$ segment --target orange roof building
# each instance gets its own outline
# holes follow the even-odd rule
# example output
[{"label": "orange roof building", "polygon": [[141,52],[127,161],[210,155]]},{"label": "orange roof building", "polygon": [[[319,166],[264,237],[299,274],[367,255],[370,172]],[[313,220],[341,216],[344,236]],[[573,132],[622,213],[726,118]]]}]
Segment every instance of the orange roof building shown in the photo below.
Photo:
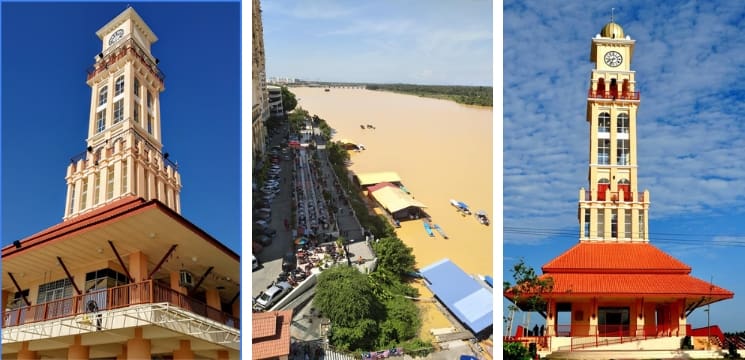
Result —
[{"label": "orange roof building", "polygon": [[[590,143],[588,176],[590,189],[581,189],[579,193],[578,218],[580,227],[579,243],[543,266],[541,279],[552,278],[554,288],[540,294],[547,304],[539,311],[546,319],[546,335],[553,338],[572,338],[571,342],[556,341],[552,344],[571,344],[572,349],[584,347],[602,337],[630,337],[685,336],[687,316],[697,308],[734,297],[732,292],[691,276],[691,268],[650,243],[648,223],[650,200],[649,191],[640,191],[637,182],[637,112],[641,95],[636,89],[635,71],[630,68],[635,41],[625,34],[621,26],[611,21],[592,39],[590,60],[596,65],[591,74],[587,103]],[[505,296],[527,311],[526,301],[536,290],[528,290],[517,296],[514,288],[505,292]]]},{"label": "orange roof building", "polygon": [[148,359],[153,358],[192,359],[238,359],[240,355],[240,256],[182,216],[179,197],[181,182],[176,167],[162,151],[160,104],[159,94],[164,90],[162,77],[149,46],[158,39],[133,8],[129,7],[95,33],[104,45],[87,77],[92,94],[86,149],[73,159],[67,170],[67,195],[62,222],[2,248],[2,359]]},{"label": "orange roof building", "polygon": [[259,313],[252,313],[252,356],[254,360],[275,359],[288,359],[290,351],[290,327],[292,319],[292,309],[287,310]]}]

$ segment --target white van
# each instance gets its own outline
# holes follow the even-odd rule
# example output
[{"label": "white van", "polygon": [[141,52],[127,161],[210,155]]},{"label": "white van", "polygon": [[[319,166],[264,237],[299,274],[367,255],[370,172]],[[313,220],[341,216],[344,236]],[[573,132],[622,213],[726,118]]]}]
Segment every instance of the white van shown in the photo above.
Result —
[{"label": "white van", "polygon": [[252,271],[255,270],[259,268],[259,264],[258,260],[255,255],[252,255]]}]

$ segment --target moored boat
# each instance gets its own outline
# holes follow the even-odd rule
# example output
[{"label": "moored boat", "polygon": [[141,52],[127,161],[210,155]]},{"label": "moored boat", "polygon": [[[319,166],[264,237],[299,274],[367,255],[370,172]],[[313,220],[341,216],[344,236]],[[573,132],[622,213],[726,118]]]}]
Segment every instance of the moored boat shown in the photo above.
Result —
[{"label": "moored boat", "polygon": [[448,237],[446,233],[444,231],[438,224],[434,224],[433,226],[436,231],[445,239],[448,239]]},{"label": "moored boat", "polygon": [[425,230],[430,237],[434,237],[434,234],[431,227],[429,222],[425,221],[424,220],[423,225],[425,229]]},{"label": "moored boat", "polygon": [[481,210],[478,210],[474,215],[478,220],[481,224],[488,226],[489,224],[489,220],[487,215],[485,211]]}]

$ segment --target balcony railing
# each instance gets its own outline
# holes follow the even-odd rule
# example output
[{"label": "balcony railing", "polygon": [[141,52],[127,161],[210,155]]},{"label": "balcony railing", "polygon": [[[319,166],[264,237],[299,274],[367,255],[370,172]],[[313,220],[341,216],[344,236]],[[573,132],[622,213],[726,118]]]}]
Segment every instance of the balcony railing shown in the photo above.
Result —
[{"label": "balcony railing", "polygon": [[[605,191],[597,191],[597,196],[596,201],[623,202],[630,202],[634,201],[643,202],[645,201],[644,192],[629,192],[613,191],[609,191],[607,197]],[[592,190],[585,190],[584,194],[583,201],[592,201]]]},{"label": "balcony railing", "polygon": [[203,302],[180,293],[174,290],[149,280],[142,282],[89,292],[89,293],[6,311],[3,312],[3,327],[17,326],[101,311],[117,309],[135,305],[157,303],[168,303],[172,305],[231,327],[240,329],[240,322],[238,318],[211,307]]},{"label": "balcony railing", "polygon": [[589,89],[588,94],[588,98],[604,99],[621,100],[640,100],[640,92],[629,92],[605,91],[601,91]]}]

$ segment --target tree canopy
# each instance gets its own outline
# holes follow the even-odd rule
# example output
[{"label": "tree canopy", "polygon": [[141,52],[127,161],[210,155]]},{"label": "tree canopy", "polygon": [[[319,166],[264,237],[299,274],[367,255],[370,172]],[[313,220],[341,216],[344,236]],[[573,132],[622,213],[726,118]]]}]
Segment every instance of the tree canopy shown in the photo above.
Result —
[{"label": "tree canopy", "polygon": [[289,112],[293,110],[297,105],[297,100],[294,94],[295,93],[290,92],[288,88],[286,86],[282,86],[281,88],[282,102],[285,112]]},{"label": "tree canopy", "polygon": [[412,248],[407,246],[403,241],[396,237],[387,237],[378,240],[377,242],[373,243],[373,247],[379,259],[378,267],[388,271],[400,277],[405,275],[410,272],[414,271],[414,267],[416,263]]}]

